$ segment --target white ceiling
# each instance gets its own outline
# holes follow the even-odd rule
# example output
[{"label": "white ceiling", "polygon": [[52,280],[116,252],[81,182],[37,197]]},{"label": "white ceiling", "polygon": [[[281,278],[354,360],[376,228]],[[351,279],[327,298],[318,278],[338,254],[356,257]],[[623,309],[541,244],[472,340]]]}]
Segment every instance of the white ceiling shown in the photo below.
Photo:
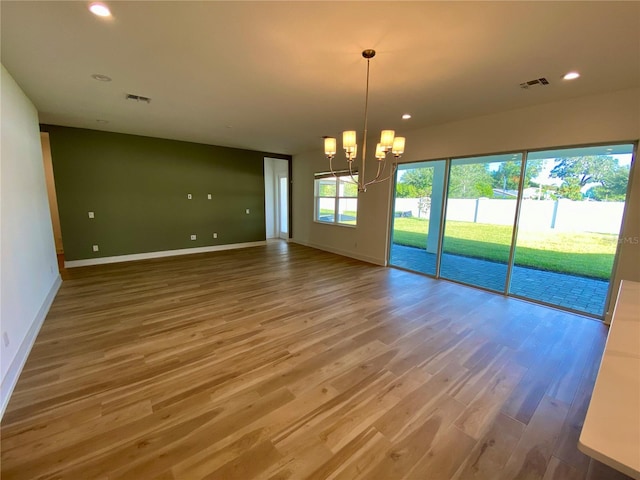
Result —
[{"label": "white ceiling", "polygon": [[[362,129],[366,64],[360,51],[374,47],[378,53],[371,63],[369,132],[391,127],[402,133],[424,126],[567,98],[640,86],[640,2],[270,2],[110,1],[113,18],[105,20],[91,15],[84,1],[57,2],[7,1],[1,1],[1,61],[37,107],[41,122],[282,153],[294,154],[321,146],[321,135],[338,135],[343,129]],[[545,76],[551,85],[522,90],[519,83]],[[570,83],[561,79],[563,73],[578,69],[583,77]],[[125,100],[126,92],[152,98],[151,104]],[[90,76],[96,73],[108,75],[112,82],[98,82]],[[405,111],[414,115],[409,121],[399,119]]]}]

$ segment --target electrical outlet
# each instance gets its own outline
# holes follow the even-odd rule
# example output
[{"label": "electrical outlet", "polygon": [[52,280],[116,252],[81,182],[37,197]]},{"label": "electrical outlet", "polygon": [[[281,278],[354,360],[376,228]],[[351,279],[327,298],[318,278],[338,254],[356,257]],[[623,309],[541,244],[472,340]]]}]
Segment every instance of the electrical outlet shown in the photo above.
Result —
[{"label": "electrical outlet", "polygon": [[192,194],[188,193],[190,194],[187,194],[187,197],[190,201],[192,198]]},{"label": "electrical outlet", "polygon": [[93,211],[89,211],[88,213],[88,217],[91,219],[95,218],[94,213]]},{"label": "electrical outlet", "polygon": [[246,210],[246,214],[250,214],[250,209],[247,208]]},{"label": "electrical outlet", "polygon": [[98,252],[99,250],[99,246],[97,245],[93,245],[92,248],[93,252]]},{"label": "electrical outlet", "polygon": [[195,235],[191,235],[190,238],[192,240],[196,240],[197,236]]},{"label": "electrical outlet", "polygon": [[11,344],[10,343],[9,337],[7,332],[3,332],[2,337],[4,346],[7,347]]},{"label": "electrical outlet", "polygon": [[211,200],[212,198],[212,194],[208,194],[207,196],[208,200]]},{"label": "electrical outlet", "polygon": [[218,234],[217,233],[213,233],[213,238],[216,239],[218,238]]}]

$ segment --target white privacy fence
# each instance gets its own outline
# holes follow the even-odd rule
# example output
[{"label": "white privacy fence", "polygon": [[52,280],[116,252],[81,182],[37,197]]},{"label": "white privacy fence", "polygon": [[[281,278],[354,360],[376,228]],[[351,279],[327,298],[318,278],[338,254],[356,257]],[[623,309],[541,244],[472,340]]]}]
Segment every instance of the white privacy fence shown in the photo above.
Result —
[{"label": "white privacy fence", "polygon": [[[619,234],[625,202],[603,202],[562,200],[542,200],[524,199],[522,203],[519,228],[535,230],[553,229],[567,231],[584,231],[602,233]],[[481,198],[477,199],[447,199],[447,220],[504,225],[512,225],[514,221],[516,203],[516,199],[498,199]],[[428,219],[430,215],[429,208],[419,208],[420,198],[396,198],[395,215],[416,217]]]}]

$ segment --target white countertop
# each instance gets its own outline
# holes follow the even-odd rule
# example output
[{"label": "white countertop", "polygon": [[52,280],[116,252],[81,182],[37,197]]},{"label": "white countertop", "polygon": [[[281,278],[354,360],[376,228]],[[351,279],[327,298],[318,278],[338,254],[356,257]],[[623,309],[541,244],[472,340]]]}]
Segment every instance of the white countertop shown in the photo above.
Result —
[{"label": "white countertop", "polygon": [[640,282],[622,281],[603,356],[578,446],[582,452],[636,479],[640,479]]}]

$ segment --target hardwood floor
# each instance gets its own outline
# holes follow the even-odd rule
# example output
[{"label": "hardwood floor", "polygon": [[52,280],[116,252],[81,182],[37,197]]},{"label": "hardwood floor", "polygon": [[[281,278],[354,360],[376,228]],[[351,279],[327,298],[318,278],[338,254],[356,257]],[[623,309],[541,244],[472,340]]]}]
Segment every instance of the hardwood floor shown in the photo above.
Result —
[{"label": "hardwood floor", "polygon": [[378,267],[282,241],[257,248],[65,270],[63,284],[38,337],[1,424],[2,479],[382,479],[585,479],[590,468],[598,479],[627,478],[579,453],[576,446],[606,337],[606,328],[600,322],[396,269]]}]

